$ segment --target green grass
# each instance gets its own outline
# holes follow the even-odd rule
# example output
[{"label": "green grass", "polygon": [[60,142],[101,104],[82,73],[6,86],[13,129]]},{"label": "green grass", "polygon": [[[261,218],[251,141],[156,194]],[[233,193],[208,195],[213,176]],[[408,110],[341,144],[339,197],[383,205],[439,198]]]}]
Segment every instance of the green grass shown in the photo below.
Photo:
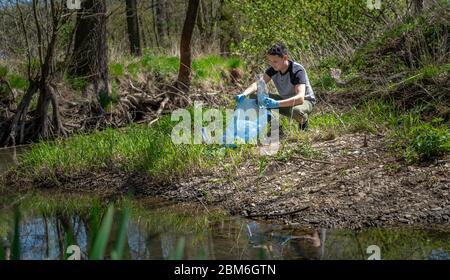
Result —
[{"label": "green grass", "polygon": [[85,87],[86,87],[87,83],[87,81],[83,78],[71,78],[67,77],[67,80],[69,84],[72,88],[73,89],[78,92],[82,92]]},{"label": "green grass", "polygon": [[[106,247],[109,240],[113,222],[114,208],[113,206],[109,206],[106,213],[103,217],[101,225],[98,231],[95,235],[95,239],[93,244],[89,258],[92,260],[100,260],[104,258]],[[120,245],[122,244],[117,244]]]},{"label": "green grass", "polygon": [[20,226],[21,214],[19,209],[15,207],[14,214],[14,232],[12,244],[11,256],[11,260],[20,260],[21,256],[20,232]]},{"label": "green grass", "polygon": [[398,151],[403,157],[408,164],[424,161],[429,161],[449,154],[450,150],[450,133],[448,125],[442,123],[442,119],[435,119],[430,123],[424,122],[419,119],[417,114],[410,113],[399,118],[399,124],[396,129],[392,131],[391,135],[395,138],[396,142],[392,146],[393,149]]},{"label": "green grass", "polygon": [[425,123],[413,128],[411,134],[409,145],[405,151],[405,159],[409,162],[421,161],[425,161],[437,158],[450,152],[450,133],[448,127],[444,125],[437,127],[427,123]]},{"label": "green grass", "polygon": [[423,84],[424,80],[432,80],[440,78],[442,76],[447,78],[450,73],[450,64],[438,65],[432,64],[428,64],[420,68],[410,72],[408,77],[399,82],[390,84],[388,86],[389,90],[394,91],[400,86],[410,85],[415,83],[419,83]]},{"label": "green grass", "polygon": [[448,154],[450,150],[450,135],[448,125],[442,123],[443,119],[437,119],[430,124],[420,119],[420,114],[421,108],[417,107],[410,111],[402,113],[396,109],[394,103],[375,99],[366,102],[361,106],[357,108],[355,107],[347,112],[341,114],[330,112],[319,112],[311,116],[311,128],[316,130],[319,135],[316,138],[324,140],[330,139],[340,134],[357,132],[372,133],[386,133],[389,137],[395,139],[395,144],[391,147],[395,151],[409,163],[424,161],[443,156]]},{"label": "green grass", "polygon": [[127,70],[129,74],[133,77],[136,77],[139,71],[140,71],[140,67],[138,63],[131,63],[127,65]]},{"label": "green grass", "polygon": [[[163,54],[151,49],[144,49],[142,57],[138,58],[132,57],[125,55],[117,58],[109,64],[109,70],[113,78],[121,78],[128,75],[136,79],[139,73],[148,73],[159,78],[172,81],[178,73],[180,65],[180,60],[178,56],[171,56]],[[192,73],[193,83],[198,82],[211,81],[219,83],[224,78],[224,74],[232,69],[243,68],[244,64],[242,60],[235,57],[227,58],[217,55],[207,55],[198,57],[192,59]]]},{"label": "green grass", "polygon": [[192,64],[192,68],[195,74],[193,79],[203,79],[208,78],[215,82],[219,82],[223,77],[223,72],[227,69],[231,69],[239,64],[239,60],[235,59],[227,61],[227,60],[219,56],[206,56],[194,60]]},{"label": "green grass", "polygon": [[8,72],[8,68],[6,66],[0,65],[0,79],[5,78],[7,76]]},{"label": "green grass", "polygon": [[111,76],[111,77],[116,78],[124,76],[125,72],[124,66],[122,64],[118,63],[112,63],[110,64],[109,65],[109,69]]},{"label": "green grass", "polygon": [[[158,208],[158,204],[151,200],[137,200],[132,198],[124,197],[111,201],[107,201],[96,195],[90,196],[84,195],[59,193],[43,194],[36,192],[29,192],[23,198],[19,195],[7,195],[5,199],[9,201],[15,201],[19,202],[11,205],[2,202],[3,207],[0,212],[0,220],[8,223],[12,223],[14,219],[8,218],[3,214],[14,209],[17,204],[21,210],[21,217],[24,219],[38,215],[44,215],[48,216],[57,215],[70,215],[74,213],[80,216],[87,217],[100,221],[110,205],[113,205],[116,210],[119,211],[127,209],[130,219],[137,220],[140,218],[149,227],[156,231],[164,231],[168,228],[174,229],[176,233],[197,233],[207,228],[211,220],[223,218],[225,214],[221,211],[212,209],[207,213],[189,208],[190,207],[181,208],[178,206]],[[92,217],[92,213],[98,213],[100,218],[96,217]],[[194,210],[198,212],[195,216],[190,216]],[[1,223],[1,229],[6,228],[5,224]],[[0,236],[4,232],[0,232]]]},{"label": "green grass", "polygon": [[323,132],[327,132],[331,129],[335,131],[339,134],[343,133],[362,132],[372,133],[385,131],[391,127],[395,122],[398,116],[398,115],[393,102],[373,99],[365,102],[360,106],[355,106],[346,112],[341,113],[329,111],[315,112],[311,115],[310,124],[312,129],[316,129]]},{"label": "green grass", "polygon": [[132,125],[120,130],[110,129],[87,135],[75,135],[67,139],[60,139],[53,142],[41,142],[36,144],[22,156],[19,171],[37,178],[41,177],[56,178],[57,174],[71,174],[75,172],[85,170],[98,171],[106,169],[111,166],[117,166],[126,171],[147,171],[150,175],[169,180],[180,175],[187,174],[192,171],[214,167],[228,155],[232,154],[237,158],[243,157],[251,151],[245,148],[239,148],[235,151],[228,149],[221,153],[223,149],[219,146],[198,144],[173,144],[171,137],[172,129],[176,123],[171,121],[170,116],[165,116],[150,128],[140,125]]},{"label": "green grass", "polygon": [[12,88],[24,90],[25,89],[28,87],[28,81],[24,78],[21,76],[17,74],[9,74],[7,77],[7,79],[11,87]]},{"label": "green grass", "polygon": [[311,77],[311,81],[313,88],[317,88],[322,90],[329,91],[336,89],[337,85],[335,80],[331,75],[329,70],[327,69],[328,70],[324,70],[317,72],[312,72]]},{"label": "green grass", "polygon": [[152,73],[153,74],[157,74],[161,76],[167,76],[174,75],[178,72],[180,62],[178,57],[156,56],[144,55],[141,60],[141,65],[143,69]]},{"label": "green grass", "polygon": [[243,63],[240,59],[236,58],[229,58],[226,64],[226,67],[229,69],[234,69],[243,67]]},{"label": "green grass", "polygon": [[[223,71],[243,67],[242,61],[236,58],[231,58],[227,59],[220,56],[212,55],[193,59],[192,63],[193,77],[194,81],[211,80],[218,83],[223,77]],[[152,55],[143,55],[141,62],[141,67],[145,70],[163,77],[168,76],[172,76],[177,75],[180,64],[179,58],[175,57]]]}]

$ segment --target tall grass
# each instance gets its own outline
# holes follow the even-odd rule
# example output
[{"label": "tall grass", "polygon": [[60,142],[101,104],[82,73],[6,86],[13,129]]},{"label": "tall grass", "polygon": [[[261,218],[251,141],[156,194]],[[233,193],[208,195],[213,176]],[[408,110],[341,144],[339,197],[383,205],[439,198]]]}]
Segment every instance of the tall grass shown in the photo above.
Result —
[{"label": "tall grass", "polygon": [[202,165],[202,156],[207,148],[202,145],[176,145],[172,143],[170,136],[172,124],[169,116],[164,118],[152,128],[136,125],[132,125],[121,130],[108,129],[88,135],[76,135],[66,140],[57,140],[53,142],[42,142],[35,145],[23,155],[21,169],[32,171],[35,176],[46,171],[69,173],[85,170],[90,170],[94,171],[103,169],[115,164],[127,171],[139,169],[146,170],[151,174],[170,175],[177,175],[186,168]]},{"label": "tall grass", "polygon": [[365,132],[373,133],[385,131],[393,126],[399,116],[395,107],[395,104],[391,101],[386,101],[373,99],[363,103],[363,104],[358,107],[354,106],[349,110],[345,112],[323,111],[312,114],[310,122],[313,129],[315,128],[321,131],[325,131],[328,129],[333,129],[340,133]]},{"label": "tall grass", "polygon": [[389,138],[394,139],[394,144],[390,147],[409,163],[428,160],[440,157],[448,154],[450,150],[450,134],[448,125],[444,124],[442,119],[436,118],[431,123],[421,120],[420,116],[423,108],[419,106],[406,112],[402,112],[397,110],[393,101],[385,101],[378,99],[373,99],[366,102],[360,107],[354,107],[350,110],[344,113],[339,114],[335,112],[321,112],[311,117],[311,127],[321,134],[319,138],[325,139],[331,129],[335,135],[346,133],[360,132],[369,133],[383,133],[387,134]]},{"label": "tall grass", "polygon": [[167,180],[194,172],[211,168],[223,163],[224,159],[231,155],[233,160],[238,160],[253,153],[251,147],[243,146],[235,150],[217,145],[195,144],[174,144],[171,138],[172,129],[176,123],[171,121],[170,116],[164,116],[151,127],[133,124],[122,129],[108,129],[86,135],[75,135],[67,139],[59,139],[52,142],[44,142],[38,143],[21,156],[21,163],[18,167],[19,173],[35,177],[42,177],[53,178],[59,175],[66,175],[88,170],[94,172],[108,169],[112,167],[120,167],[124,172],[139,171],[148,172],[149,175]]}]

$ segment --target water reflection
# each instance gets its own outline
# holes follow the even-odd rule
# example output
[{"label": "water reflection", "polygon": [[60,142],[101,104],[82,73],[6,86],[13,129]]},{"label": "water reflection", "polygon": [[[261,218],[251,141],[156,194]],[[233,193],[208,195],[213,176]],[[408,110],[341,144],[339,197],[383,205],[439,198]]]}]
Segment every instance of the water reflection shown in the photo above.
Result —
[{"label": "water reflection", "polygon": [[251,221],[246,224],[249,242],[253,248],[260,248],[264,258],[269,259],[322,259],[324,254],[326,233],[326,229],[299,229],[276,231],[272,228],[267,226],[266,227],[254,221]]},{"label": "water reflection", "polygon": [[[309,229],[266,224],[238,218],[223,219],[211,225],[210,229],[198,232],[190,231],[181,233],[168,227],[156,230],[152,223],[139,218],[128,221],[127,238],[123,258],[128,259],[173,259],[181,240],[185,241],[181,258],[186,259],[352,259],[367,259],[366,247],[376,243],[381,249],[383,259],[450,259],[450,231],[432,231],[408,229],[375,229],[359,232],[344,230]],[[20,259],[67,259],[67,247],[73,244],[80,246],[82,259],[87,259],[96,231],[95,226],[89,218],[78,214],[65,215],[57,214],[52,216],[36,215],[23,218],[19,228]],[[15,231],[11,228],[0,230],[0,234],[6,232],[2,238],[4,258],[11,258],[11,245]],[[114,243],[117,237],[113,230],[107,245],[105,258],[110,259]],[[117,228],[118,218],[112,226]]]}]

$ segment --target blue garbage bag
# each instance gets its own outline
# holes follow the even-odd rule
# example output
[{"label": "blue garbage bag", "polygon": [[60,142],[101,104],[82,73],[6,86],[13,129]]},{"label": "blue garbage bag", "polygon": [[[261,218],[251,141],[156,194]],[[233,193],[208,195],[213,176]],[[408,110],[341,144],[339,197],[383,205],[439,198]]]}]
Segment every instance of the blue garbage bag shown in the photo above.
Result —
[{"label": "blue garbage bag", "polygon": [[236,147],[235,143],[256,143],[259,135],[266,132],[267,127],[270,114],[270,110],[264,107],[258,105],[256,99],[245,99],[238,104],[237,107],[228,123],[223,136],[223,144],[228,147]]}]

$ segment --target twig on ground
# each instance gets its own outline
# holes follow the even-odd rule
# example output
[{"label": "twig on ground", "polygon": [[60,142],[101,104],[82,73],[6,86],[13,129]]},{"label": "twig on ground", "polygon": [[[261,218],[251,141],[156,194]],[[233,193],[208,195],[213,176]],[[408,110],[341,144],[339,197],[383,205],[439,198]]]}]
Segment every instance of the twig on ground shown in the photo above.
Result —
[{"label": "twig on ground", "polygon": [[309,208],[310,206],[308,205],[303,207],[302,207],[295,210],[286,212],[278,213],[274,213],[256,214],[244,216],[247,218],[260,217],[267,217],[265,218],[272,217],[277,217],[282,216],[295,214],[299,212],[303,211]]}]

